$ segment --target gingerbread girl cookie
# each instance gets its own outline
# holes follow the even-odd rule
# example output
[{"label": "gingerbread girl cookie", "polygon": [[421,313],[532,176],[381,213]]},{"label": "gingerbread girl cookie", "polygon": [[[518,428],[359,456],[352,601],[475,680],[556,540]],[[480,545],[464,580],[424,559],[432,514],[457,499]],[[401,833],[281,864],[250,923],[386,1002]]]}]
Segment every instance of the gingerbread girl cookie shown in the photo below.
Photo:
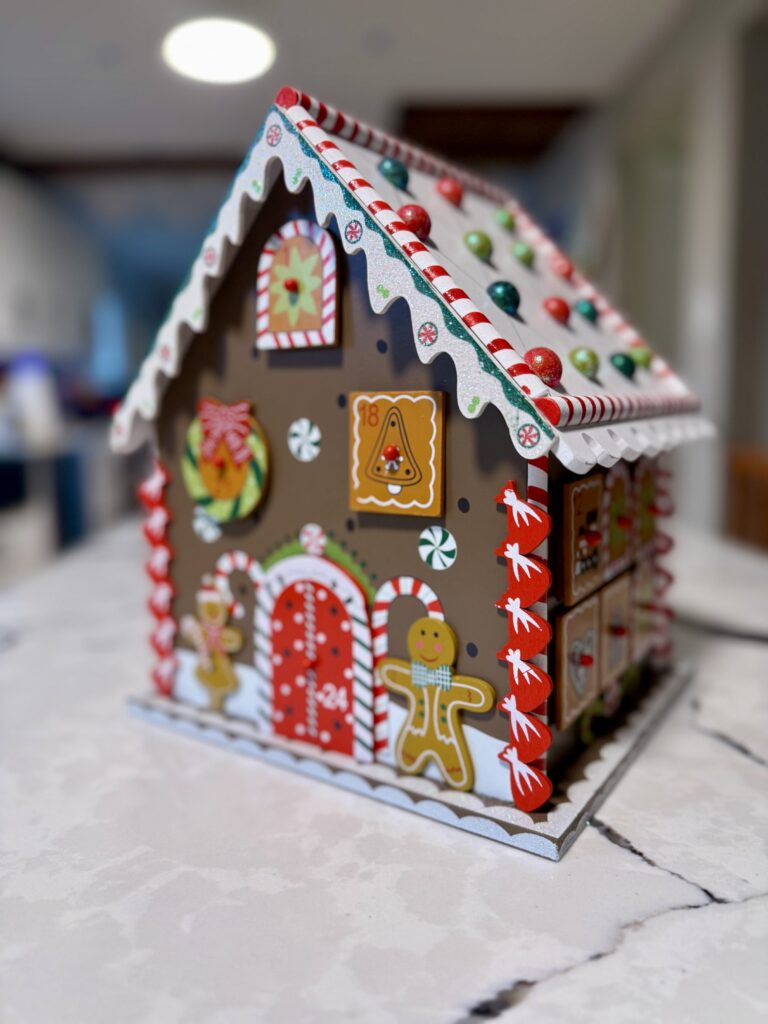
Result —
[{"label": "gingerbread girl cookie", "polygon": [[445,622],[426,617],[415,620],[408,633],[407,642],[411,663],[395,658],[384,658],[377,667],[382,683],[391,691],[407,698],[407,716],[396,740],[395,753],[398,768],[409,774],[422,774],[431,759],[435,762],[447,784],[456,790],[469,790],[474,783],[474,769],[459,715],[464,709],[479,713],[492,709],[496,699],[494,688],[484,680],[452,673],[457,654],[457,641],[453,630]]},{"label": "gingerbread girl cookie", "polygon": [[208,692],[211,710],[221,712],[227,697],[238,690],[239,682],[230,655],[240,650],[243,644],[243,638],[240,631],[226,625],[229,614],[229,598],[210,576],[204,576],[196,597],[198,617],[187,615],[181,621],[181,631],[183,636],[192,643],[198,654],[196,677]]}]

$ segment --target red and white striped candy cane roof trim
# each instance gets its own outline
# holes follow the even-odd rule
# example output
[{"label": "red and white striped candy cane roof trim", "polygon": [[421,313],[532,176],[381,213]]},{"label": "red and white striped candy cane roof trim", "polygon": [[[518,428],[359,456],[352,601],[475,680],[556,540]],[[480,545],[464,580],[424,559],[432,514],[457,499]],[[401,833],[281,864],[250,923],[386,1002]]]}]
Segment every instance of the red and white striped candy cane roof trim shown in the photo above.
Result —
[{"label": "red and white striped candy cane roof trim", "polygon": [[279,90],[275,98],[276,105],[285,109],[297,106],[302,107],[320,127],[330,134],[348,140],[382,155],[396,158],[411,166],[428,174],[453,177],[460,181],[465,189],[500,203],[509,201],[508,193],[484,180],[457,167],[437,156],[370,126],[306,94],[288,86]]},{"label": "red and white striped candy cane roof trim", "polygon": [[[392,156],[427,174],[454,176],[468,189],[504,205],[515,212],[521,237],[547,257],[563,256],[557,247],[509,194],[423,151],[359,121],[296,89],[285,87],[277,93],[275,104],[284,109],[309,144],[382,226],[409,259],[512,380],[529,397],[552,425],[558,428],[593,425],[696,411],[700,406],[699,400],[679,381],[679,393],[663,395],[604,394],[583,396],[554,395],[518,354],[508,339],[500,337],[488,318],[474,304],[443,267],[436,263],[427,246],[418,240],[352,163],[327,135],[326,131],[383,155]],[[581,295],[593,302],[601,315],[601,322],[629,345],[643,345],[642,338],[589,282],[574,269],[571,278]],[[675,377],[660,356],[654,354],[652,367],[658,377]]]},{"label": "red and white striped candy cane roof trim", "polygon": [[[541,380],[515,351],[509,341],[500,336],[486,315],[480,311],[428,249],[406,225],[313,118],[309,116],[304,100],[336,129],[340,125],[348,138],[375,149],[384,146],[384,140],[393,147],[392,155],[408,153],[414,166],[417,152],[367,127],[361,138],[355,137],[363,130],[358,122],[346,121],[345,116],[287,87],[278,93],[276,103],[287,108],[286,112],[306,140],[381,226],[453,312],[483,345],[496,362],[525,394],[531,396],[546,395],[548,390]],[[436,165],[432,158],[422,155],[423,160],[434,174]]]},{"label": "red and white striped candy cane roof trim", "polygon": [[603,394],[578,396],[543,396],[534,399],[535,405],[553,426],[561,429],[599,423],[617,422],[663,415],[696,412],[700,407],[700,401],[694,394],[682,394],[662,395]]},{"label": "red and white striped candy cane roof trim", "polygon": [[[321,226],[305,219],[296,219],[288,222],[274,232],[263,248],[259,258],[257,274],[257,336],[256,343],[258,349],[276,349],[333,346],[336,340],[336,253],[331,237]],[[320,329],[306,331],[296,330],[276,333],[269,331],[269,291],[271,279],[271,270],[277,250],[281,242],[297,236],[309,238],[318,247],[322,264],[322,325]]]}]

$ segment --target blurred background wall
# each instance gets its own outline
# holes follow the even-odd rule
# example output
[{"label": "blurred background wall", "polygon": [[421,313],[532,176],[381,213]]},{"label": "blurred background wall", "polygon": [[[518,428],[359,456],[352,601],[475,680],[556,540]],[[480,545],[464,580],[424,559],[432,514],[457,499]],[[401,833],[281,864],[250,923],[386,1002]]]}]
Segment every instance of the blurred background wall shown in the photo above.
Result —
[{"label": "blurred background wall", "polygon": [[[763,396],[768,380],[768,10],[761,0],[488,0],[472,6],[449,0],[376,4],[367,0],[244,2],[69,0],[5,0],[0,17],[0,586],[128,511],[145,456],[115,461],[106,443],[109,413],[131,379],[226,192],[227,185],[279,85],[290,82],[357,116],[437,150],[509,187],[698,391],[720,432],[717,443],[684,449],[677,457],[681,519],[768,547],[768,412]],[[209,85],[177,76],[160,60],[161,39],[175,24],[195,16],[231,16],[256,24],[274,39],[277,59],[265,76],[237,85]]]}]

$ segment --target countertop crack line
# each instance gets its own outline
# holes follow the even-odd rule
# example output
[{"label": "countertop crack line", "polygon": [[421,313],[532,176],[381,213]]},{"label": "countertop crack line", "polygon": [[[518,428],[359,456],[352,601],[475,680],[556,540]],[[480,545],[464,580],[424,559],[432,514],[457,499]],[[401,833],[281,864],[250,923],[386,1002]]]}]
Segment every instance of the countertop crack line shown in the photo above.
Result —
[{"label": "countertop crack line", "polygon": [[696,730],[704,735],[709,737],[726,745],[739,754],[746,757],[761,767],[768,767],[768,762],[756,754],[745,745],[726,734],[717,730],[704,726],[694,722],[693,725]]},{"label": "countertop crack line", "polygon": [[[606,950],[595,952],[577,962],[555,970],[535,980],[527,980],[519,979],[509,986],[501,989],[493,996],[476,1004],[467,1015],[459,1019],[456,1024],[475,1024],[479,1021],[497,1018],[507,1011],[520,1005],[535,987],[568,974],[590,963],[601,960],[617,952],[630,932],[658,918],[681,911],[694,911],[708,909],[718,904],[731,906],[744,904],[756,899],[766,899],[768,893],[759,893],[735,900],[713,899],[703,903],[684,904],[662,909],[636,920],[630,921],[620,926],[614,943]],[[689,882],[705,893],[702,887]]]},{"label": "countertop crack line", "polygon": [[698,889],[706,897],[709,902],[720,904],[732,902],[724,898],[718,896],[702,885],[687,878],[682,874],[656,862],[634,845],[631,841],[605,822],[600,819],[593,817],[589,823],[609,841],[638,857],[649,866],[662,871]]}]

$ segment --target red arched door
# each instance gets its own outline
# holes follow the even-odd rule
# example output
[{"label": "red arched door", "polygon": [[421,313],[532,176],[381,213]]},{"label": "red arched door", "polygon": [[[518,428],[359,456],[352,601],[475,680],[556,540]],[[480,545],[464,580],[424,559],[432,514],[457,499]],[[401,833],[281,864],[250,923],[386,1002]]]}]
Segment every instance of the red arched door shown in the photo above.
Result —
[{"label": "red arched door", "polygon": [[331,587],[311,579],[302,579],[286,585],[275,600],[271,620],[273,699],[273,723],[275,733],[349,755],[354,752],[353,684],[354,676],[352,623],[345,603]]}]

